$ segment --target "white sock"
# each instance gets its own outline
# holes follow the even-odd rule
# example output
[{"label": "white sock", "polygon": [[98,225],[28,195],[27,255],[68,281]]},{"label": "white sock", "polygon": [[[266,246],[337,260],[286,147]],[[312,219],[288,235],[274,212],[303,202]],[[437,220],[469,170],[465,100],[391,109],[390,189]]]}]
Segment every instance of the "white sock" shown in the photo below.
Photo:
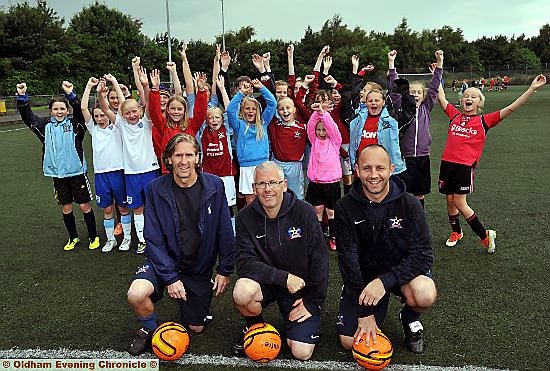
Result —
[{"label": "white sock", "polygon": [[115,240],[114,233],[114,231],[115,223],[113,218],[109,219],[104,219],[104,226],[106,234],[107,240],[110,241]]},{"label": "white sock", "polygon": [[136,232],[139,242],[145,242],[143,234],[144,224],[144,215],[142,214],[134,214],[134,224]]},{"label": "white sock", "polygon": [[126,214],[128,215],[121,215],[121,222],[123,230],[123,238],[126,239],[131,240],[131,228],[132,218],[131,213]]}]

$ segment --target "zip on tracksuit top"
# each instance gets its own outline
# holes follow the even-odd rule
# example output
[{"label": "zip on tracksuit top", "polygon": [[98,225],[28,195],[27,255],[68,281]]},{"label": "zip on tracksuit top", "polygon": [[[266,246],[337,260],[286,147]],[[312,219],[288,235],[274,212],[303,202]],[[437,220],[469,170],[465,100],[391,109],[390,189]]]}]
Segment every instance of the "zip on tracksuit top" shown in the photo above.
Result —
[{"label": "zip on tracksuit top", "polygon": [[304,305],[310,314],[318,315],[325,300],[328,284],[328,253],[322,232],[313,207],[307,203],[296,198],[295,194],[290,190],[284,193],[282,206],[277,217],[272,219],[267,216],[257,198],[250,205],[240,211],[236,219],[235,263],[238,277],[245,277],[253,280],[261,284],[276,285],[286,288],[287,276],[291,273],[303,279],[306,283],[305,287],[294,294],[297,299],[302,298]]},{"label": "zip on tracksuit top", "polygon": [[245,167],[256,166],[269,159],[269,144],[267,127],[275,113],[277,104],[276,100],[272,93],[264,86],[259,90],[267,103],[265,110],[261,114],[262,125],[266,134],[259,140],[255,139],[257,131],[254,123],[250,124],[243,119],[239,118],[238,115],[244,95],[239,90],[230,102],[226,110],[229,123],[234,132],[237,136],[237,158],[241,167]]},{"label": "zip on tracksuit top", "polygon": [[355,180],[349,193],[337,202],[335,209],[335,225],[339,267],[344,284],[344,292],[355,304],[359,317],[365,317],[375,313],[375,307],[362,306],[358,304],[359,297],[366,284],[379,277],[387,291],[394,287],[401,287],[417,276],[425,274],[432,269],[433,253],[430,234],[424,211],[420,203],[413,195],[406,193],[404,183],[399,178],[392,176],[389,183],[391,191],[381,203],[371,202],[364,194],[360,178]]},{"label": "zip on tracksuit top", "polygon": [[[151,181],[146,191],[144,236],[147,243],[145,255],[164,285],[169,285],[179,280],[179,267],[183,249],[181,243],[179,229],[179,217],[172,186],[173,176],[172,172]],[[201,241],[197,257],[193,267],[190,271],[181,273],[188,275],[211,276],[213,268],[219,258],[217,273],[227,277],[233,272],[234,262],[234,236],[223,183],[219,177],[198,171],[198,179],[203,187],[200,203],[199,218],[199,226]]]},{"label": "zip on tracksuit top", "polygon": [[49,118],[42,118],[34,114],[30,107],[27,94],[17,96],[17,106],[23,121],[34,133],[42,143],[43,163],[43,172],[46,177],[66,178],[87,173],[87,165],[83,150],[82,144],[86,130],[84,118],[81,109],[79,99],[74,92],[66,96],[73,109],[73,118],[66,117],[62,122],[58,122],[53,116]]}]

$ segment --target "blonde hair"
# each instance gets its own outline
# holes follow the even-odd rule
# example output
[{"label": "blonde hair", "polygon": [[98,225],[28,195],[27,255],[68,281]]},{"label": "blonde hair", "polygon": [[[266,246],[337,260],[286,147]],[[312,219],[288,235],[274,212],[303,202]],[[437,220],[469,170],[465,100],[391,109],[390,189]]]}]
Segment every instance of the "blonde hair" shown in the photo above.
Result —
[{"label": "blonde hair", "polygon": [[287,86],[288,88],[289,83],[283,80],[277,80],[275,83],[275,87],[282,86]]},{"label": "blonde hair", "polygon": [[[261,107],[259,103],[256,99],[246,96],[242,100],[239,113],[239,117],[245,121],[247,126],[245,134],[251,124],[254,124],[256,128],[256,140],[258,141],[262,139],[265,135],[265,131],[262,124],[261,111]],[[251,102],[256,105],[257,110],[255,118],[253,123],[247,121],[244,115],[244,107],[246,102]]]},{"label": "blonde hair", "polygon": [[427,88],[425,82],[421,81],[414,81],[410,83],[409,84],[409,88],[410,90],[413,85],[417,85],[421,86],[423,94],[423,98],[425,98],[427,94]]},{"label": "blonde hair", "polygon": [[[173,96],[166,102],[166,108],[164,113],[167,126],[171,128],[178,128],[179,130],[184,131],[187,129],[188,123],[189,118],[188,113],[187,101],[183,97],[179,96]],[[168,113],[170,104],[174,101],[176,101],[183,104],[185,112],[183,118],[178,122],[173,121]]]},{"label": "blonde hair", "polygon": [[383,89],[381,85],[375,82],[370,82],[370,81],[366,83],[363,88],[364,88],[368,86],[372,87],[369,89],[371,90],[378,90],[383,91]]},{"label": "blonde hair", "polygon": [[139,109],[140,107],[140,106],[136,100],[132,98],[128,99],[126,99],[120,106],[120,111],[123,115],[127,110],[127,107],[133,104],[135,104]]},{"label": "blonde hair", "polygon": [[217,112],[222,118],[222,124],[225,120],[224,119],[224,111],[219,107],[215,106],[207,109],[206,117],[207,119],[211,116],[215,115]]},{"label": "blonde hair", "polygon": [[[479,95],[480,99],[480,104],[477,110],[477,113],[481,113],[483,108],[484,108],[485,98],[484,94],[483,94],[479,88],[473,87],[469,87],[464,91],[463,95],[469,90],[474,90],[477,95]],[[461,98],[461,102],[462,100],[464,98]]]}]

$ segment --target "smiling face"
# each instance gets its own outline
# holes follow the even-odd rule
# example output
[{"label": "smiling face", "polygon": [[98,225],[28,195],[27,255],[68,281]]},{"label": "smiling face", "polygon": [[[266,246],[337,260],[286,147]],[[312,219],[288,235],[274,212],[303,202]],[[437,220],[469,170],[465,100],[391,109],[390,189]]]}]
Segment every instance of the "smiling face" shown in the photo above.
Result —
[{"label": "smiling face", "polygon": [[[256,169],[254,180],[254,192],[260,203],[266,212],[270,217],[275,217],[280,209],[283,201],[284,193],[287,189],[287,182],[277,169],[273,167],[267,167],[263,168],[261,167]],[[268,183],[275,184],[271,187]],[[258,188],[256,184],[262,184]]]},{"label": "smiling face", "polygon": [[183,119],[185,118],[186,107],[183,103],[177,100],[172,100],[168,105],[168,114],[170,118],[174,123],[178,123]]},{"label": "smiling face", "polygon": [[110,109],[114,112],[116,112],[119,110],[120,106],[119,100],[117,95],[116,91],[112,90],[108,92],[108,101]]},{"label": "smiling face", "polygon": [[338,104],[341,100],[341,96],[338,90],[334,89],[333,88],[330,92],[331,96],[331,100],[335,103],[333,104]]},{"label": "smiling face", "polygon": [[275,90],[275,94],[276,98],[278,101],[288,96],[288,84],[284,83],[279,83],[279,81],[276,85]]},{"label": "smiling face", "polygon": [[168,95],[164,94],[160,94],[160,98],[161,110],[163,113],[166,109],[166,107],[167,103],[171,97]]},{"label": "smiling face", "polygon": [[327,132],[322,121],[319,121],[316,126],[316,128],[315,132],[317,137],[322,140],[326,140],[327,138]]},{"label": "smiling face", "polygon": [[53,102],[51,106],[50,113],[55,119],[55,120],[59,122],[64,121],[68,114],[68,108],[65,102]]},{"label": "smiling face", "polygon": [[256,101],[254,100],[245,98],[244,100],[243,98],[242,111],[241,109],[242,113],[244,119],[248,122],[255,122],[256,120],[256,116],[258,113],[258,105]]},{"label": "smiling face", "polygon": [[411,84],[409,88],[409,92],[415,99],[416,103],[416,107],[419,107],[422,102],[424,99],[424,86],[421,84]]},{"label": "smiling face", "polygon": [[207,113],[207,122],[208,126],[211,130],[216,131],[220,129],[223,124],[224,120],[222,111],[219,107],[216,107],[209,109]]},{"label": "smiling face", "polygon": [[385,101],[382,92],[381,92],[377,90],[372,90],[374,91],[369,92],[366,99],[367,108],[368,108],[369,115],[374,116],[375,116],[379,115],[382,111],[385,105]]},{"label": "smiling face", "polygon": [[109,119],[108,118],[103,111],[99,108],[94,108],[93,111],[93,118],[96,124],[100,126],[101,128],[105,128],[109,123]]},{"label": "smiling face", "polygon": [[478,110],[482,109],[484,105],[485,97],[478,88],[469,88],[464,91],[461,100],[461,106],[465,114],[469,115],[473,115],[477,114]]},{"label": "smiling face", "polygon": [[290,98],[282,98],[278,103],[277,107],[277,111],[279,115],[284,123],[289,123],[295,120],[295,115],[296,109],[293,102]]},{"label": "smiling face", "polygon": [[192,183],[193,179],[197,176],[196,170],[196,166],[199,160],[199,157],[194,145],[188,142],[183,141],[178,143],[168,160],[168,162],[172,167],[173,176],[176,183],[180,185]]},{"label": "smiling face", "polygon": [[142,109],[135,100],[129,99],[124,102],[121,108],[123,118],[129,123],[127,124],[132,124],[132,125],[136,124],[140,121],[142,114]]},{"label": "smiling face", "polygon": [[355,168],[361,181],[363,192],[370,200],[379,202],[383,200],[385,196],[389,193],[389,180],[391,175],[394,170],[395,166],[391,164],[389,155],[382,147],[375,145],[366,147],[359,155]]}]

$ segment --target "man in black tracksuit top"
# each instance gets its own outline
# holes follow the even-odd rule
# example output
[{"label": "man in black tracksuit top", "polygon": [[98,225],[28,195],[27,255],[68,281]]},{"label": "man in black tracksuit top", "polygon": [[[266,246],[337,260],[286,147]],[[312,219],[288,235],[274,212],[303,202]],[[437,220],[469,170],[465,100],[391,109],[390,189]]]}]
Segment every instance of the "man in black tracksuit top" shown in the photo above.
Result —
[{"label": "man in black tracksuit top", "polygon": [[[313,207],[307,203],[298,199],[293,192],[287,189],[287,181],[284,177],[282,168],[274,162],[267,161],[256,167],[253,186],[256,198],[249,206],[239,212],[236,221],[235,260],[238,277],[233,294],[235,306],[245,318],[248,327],[263,322],[262,311],[269,303],[276,301],[283,316],[285,337],[294,357],[301,360],[306,360],[310,358],[319,339],[320,315],[321,307],[325,300],[328,283],[328,253],[324,238]],[[242,334],[232,350],[234,355],[242,355]]]},{"label": "man in black tracksuit top", "polygon": [[372,145],[365,148],[359,153],[355,167],[359,177],[354,181],[350,193],[338,202],[335,209],[336,240],[338,248],[339,266],[344,284],[337,321],[337,327],[341,344],[348,349],[366,333],[367,345],[371,336],[375,340],[377,327],[383,322],[388,306],[390,292],[400,296],[405,304],[399,315],[405,335],[405,342],[408,349],[418,354],[423,351],[422,325],[419,320],[420,314],[431,307],[436,297],[436,288],[431,276],[433,257],[430,235],[423,208],[416,198],[406,192],[403,182],[396,177],[390,177],[394,167],[386,150],[380,145]]}]

